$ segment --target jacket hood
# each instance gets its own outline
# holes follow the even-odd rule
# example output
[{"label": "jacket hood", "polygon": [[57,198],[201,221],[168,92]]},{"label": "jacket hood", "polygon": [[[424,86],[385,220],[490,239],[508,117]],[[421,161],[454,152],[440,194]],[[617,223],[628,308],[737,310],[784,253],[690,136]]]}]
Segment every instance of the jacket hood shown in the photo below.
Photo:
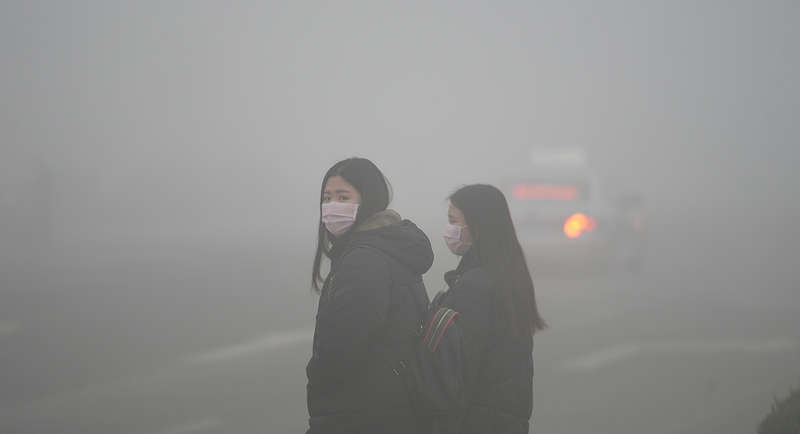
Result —
[{"label": "jacket hood", "polygon": [[359,246],[368,246],[380,250],[407,267],[413,272],[421,275],[428,271],[432,265],[434,256],[429,238],[410,220],[403,220],[398,213],[392,210],[384,210],[372,216],[356,227],[347,242],[347,249]]}]

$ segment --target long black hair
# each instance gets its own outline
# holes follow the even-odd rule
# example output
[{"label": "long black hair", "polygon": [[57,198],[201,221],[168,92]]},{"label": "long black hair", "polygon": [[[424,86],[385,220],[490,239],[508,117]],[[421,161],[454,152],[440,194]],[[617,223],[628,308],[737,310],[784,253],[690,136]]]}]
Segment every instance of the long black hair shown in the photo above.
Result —
[{"label": "long black hair", "polygon": [[487,270],[499,293],[505,313],[513,330],[520,333],[528,331],[533,333],[547,327],[538,310],[533,283],[524,254],[515,231],[506,199],[502,192],[494,186],[483,184],[475,184],[461,187],[449,197],[450,202],[463,213],[472,238],[472,253]]},{"label": "long black hair", "polygon": [[354,227],[367,218],[387,208],[391,200],[391,189],[388,181],[383,174],[373,162],[367,159],[354,157],[337,162],[326,173],[321,184],[319,200],[320,208],[317,244],[311,276],[313,290],[320,291],[320,284],[323,280],[320,270],[323,256],[330,258],[331,254],[332,239],[321,219],[321,206],[326,185],[330,177],[340,176],[359,192],[361,199]]}]

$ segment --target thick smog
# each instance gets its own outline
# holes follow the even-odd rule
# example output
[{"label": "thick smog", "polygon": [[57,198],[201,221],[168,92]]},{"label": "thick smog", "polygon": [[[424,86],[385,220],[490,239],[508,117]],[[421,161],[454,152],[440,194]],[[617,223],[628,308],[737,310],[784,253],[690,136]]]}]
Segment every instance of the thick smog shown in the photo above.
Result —
[{"label": "thick smog", "polygon": [[[452,194],[472,184],[490,184],[503,194],[535,289],[535,305],[548,327],[534,333],[531,433],[771,433],[763,422],[775,404],[800,386],[799,204],[798,91],[800,9],[792,2],[458,2],[255,3],[7,2],[0,6],[0,93],[0,433],[145,434],[303,432],[309,428],[307,386],[321,296],[311,286],[317,240],[335,239],[336,231],[322,219],[328,169],[351,156],[369,159],[386,177],[391,209],[429,238],[433,264],[421,274],[429,298],[448,288],[447,272],[458,268],[466,247],[445,237],[453,227]],[[323,253],[320,273],[324,280],[331,266]]]}]

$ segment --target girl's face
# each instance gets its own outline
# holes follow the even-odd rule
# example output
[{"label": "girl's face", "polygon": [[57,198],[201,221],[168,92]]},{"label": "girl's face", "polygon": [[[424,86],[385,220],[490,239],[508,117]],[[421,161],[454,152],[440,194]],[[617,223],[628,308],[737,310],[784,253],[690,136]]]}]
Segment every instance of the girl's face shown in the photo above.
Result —
[{"label": "girl's face", "polygon": [[461,210],[450,203],[448,209],[448,222],[453,225],[462,227],[460,239],[464,242],[471,243],[472,241],[472,237],[469,229],[467,226],[466,220]]},{"label": "girl's face", "polygon": [[360,194],[353,186],[340,176],[332,176],[327,180],[323,194],[322,203],[334,202],[360,204],[361,202],[361,198]]}]

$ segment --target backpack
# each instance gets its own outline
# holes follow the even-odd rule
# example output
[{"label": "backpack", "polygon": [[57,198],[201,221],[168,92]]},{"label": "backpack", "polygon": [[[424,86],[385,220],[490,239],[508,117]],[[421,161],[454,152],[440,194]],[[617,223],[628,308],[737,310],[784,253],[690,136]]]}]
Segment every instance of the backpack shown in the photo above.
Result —
[{"label": "backpack", "polygon": [[458,312],[439,305],[437,296],[432,303],[428,303],[424,286],[421,281],[416,285],[409,285],[418,309],[419,317],[418,327],[414,334],[415,344],[405,359],[398,362],[395,374],[402,376],[411,397],[412,403],[420,416],[424,418],[435,418],[457,414],[464,406],[464,375],[463,336],[457,322]]},{"label": "backpack", "polygon": [[[426,420],[434,420],[458,414],[465,407],[465,396],[463,334],[457,323],[458,312],[440,305],[442,292],[430,302],[421,276],[405,272],[397,273],[398,267],[390,266],[392,285],[405,287],[409,292],[417,309],[418,319],[415,330],[409,330],[413,344],[404,354],[394,356],[393,361],[389,360],[393,373],[401,377],[409,395],[412,405],[420,418]],[[364,246],[375,250],[383,257],[395,263],[402,271],[408,271],[398,262],[390,258],[381,251],[371,246]]]}]

